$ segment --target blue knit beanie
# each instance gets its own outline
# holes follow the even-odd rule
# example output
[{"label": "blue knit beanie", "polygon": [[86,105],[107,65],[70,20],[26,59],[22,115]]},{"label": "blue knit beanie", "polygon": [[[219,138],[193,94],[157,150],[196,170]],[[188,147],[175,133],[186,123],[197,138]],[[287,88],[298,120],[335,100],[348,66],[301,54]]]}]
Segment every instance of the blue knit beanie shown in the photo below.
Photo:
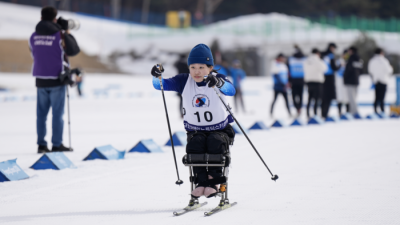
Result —
[{"label": "blue knit beanie", "polygon": [[189,64],[187,65],[196,64],[194,63],[204,64],[212,66],[214,66],[213,57],[210,49],[207,45],[203,44],[198,44],[192,49],[189,55],[187,63]]}]

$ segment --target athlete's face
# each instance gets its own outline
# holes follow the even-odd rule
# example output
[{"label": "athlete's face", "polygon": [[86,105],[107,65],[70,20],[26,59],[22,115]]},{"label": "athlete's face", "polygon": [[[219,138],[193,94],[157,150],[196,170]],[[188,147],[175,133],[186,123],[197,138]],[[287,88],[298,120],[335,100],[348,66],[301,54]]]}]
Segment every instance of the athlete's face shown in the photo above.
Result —
[{"label": "athlete's face", "polygon": [[206,76],[212,72],[213,67],[209,67],[205,64],[191,64],[189,67],[191,77],[197,82],[202,82],[204,78],[204,76]]}]

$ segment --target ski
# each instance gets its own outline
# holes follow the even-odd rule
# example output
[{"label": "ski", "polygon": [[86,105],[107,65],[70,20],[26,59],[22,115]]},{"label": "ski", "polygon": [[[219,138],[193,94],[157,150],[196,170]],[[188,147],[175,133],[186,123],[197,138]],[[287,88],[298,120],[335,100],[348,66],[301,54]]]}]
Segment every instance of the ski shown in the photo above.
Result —
[{"label": "ski", "polygon": [[224,210],[232,207],[238,203],[236,202],[235,202],[231,204],[225,204],[222,206],[218,206],[209,212],[205,212],[204,215],[206,216],[210,216],[215,214]]},{"label": "ski", "polygon": [[201,207],[207,204],[207,202],[202,202],[204,203],[196,203],[192,206],[190,206],[190,205],[179,211],[177,211],[173,212],[174,216],[179,216],[191,211],[192,211]]}]

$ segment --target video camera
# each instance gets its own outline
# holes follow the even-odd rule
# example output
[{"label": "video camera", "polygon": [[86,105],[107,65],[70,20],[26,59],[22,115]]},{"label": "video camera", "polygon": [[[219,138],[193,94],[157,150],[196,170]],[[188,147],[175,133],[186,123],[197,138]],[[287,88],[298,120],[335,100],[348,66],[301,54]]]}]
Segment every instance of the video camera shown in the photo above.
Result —
[{"label": "video camera", "polygon": [[78,30],[80,28],[80,24],[79,20],[71,19],[65,19],[61,17],[60,17],[57,19],[57,23],[60,25],[63,30]]},{"label": "video camera", "polygon": [[66,85],[70,85],[72,87],[76,84],[75,80],[73,78],[74,73],[76,76],[81,77],[83,73],[83,71],[81,69],[77,68],[74,69],[67,69],[61,72],[58,77],[61,82]]}]

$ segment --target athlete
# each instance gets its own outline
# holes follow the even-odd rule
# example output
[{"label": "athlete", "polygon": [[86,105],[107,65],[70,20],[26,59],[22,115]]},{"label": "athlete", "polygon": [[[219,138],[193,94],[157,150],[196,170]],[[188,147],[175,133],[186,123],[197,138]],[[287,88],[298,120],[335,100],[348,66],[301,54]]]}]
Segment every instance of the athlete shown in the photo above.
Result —
[{"label": "athlete", "polygon": [[288,80],[288,68],[286,62],[286,58],[281,52],[271,64],[271,74],[273,75],[274,87],[273,85],[274,93],[274,98],[271,106],[270,113],[272,118],[273,116],[273,111],[275,103],[279,94],[281,94],[284,98],[289,115],[290,117],[291,115],[290,109],[289,107],[287,91],[289,85]]},{"label": "athlete", "polygon": [[[150,72],[153,76],[153,85],[155,89],[161,90],[160,81],[161,80],[164,90],[177,92],[182,95],[183,103],[183,113],[184,125],[187,132],[188,142],[186,149],[186,153],[202,154],[206,153],[213,154],[222,154],[229,149],[229,140],[234,138],[235,134],[230,124],[234,121],[216,93],[216,91],[222,93],[221,97],[225,102],[225,96],[235,96],[235,88],[225,75],[219,74],[213,69],[214,63],[211,51],[207,45],[199,44],[192,49],[188,57],[187,64],[188,64],[190,73],[183,73],[168,79],[162,79],[163,66],[159,65],[155,65]],[[214,197],[217,193],[218,185],[207,185],[201,184],[208,180],[222,176],[222,167],[194,167],[193,170],[195,177],[196,188],[191,193],[192,197],[198,198],[204,195],[206,197]]]}]

